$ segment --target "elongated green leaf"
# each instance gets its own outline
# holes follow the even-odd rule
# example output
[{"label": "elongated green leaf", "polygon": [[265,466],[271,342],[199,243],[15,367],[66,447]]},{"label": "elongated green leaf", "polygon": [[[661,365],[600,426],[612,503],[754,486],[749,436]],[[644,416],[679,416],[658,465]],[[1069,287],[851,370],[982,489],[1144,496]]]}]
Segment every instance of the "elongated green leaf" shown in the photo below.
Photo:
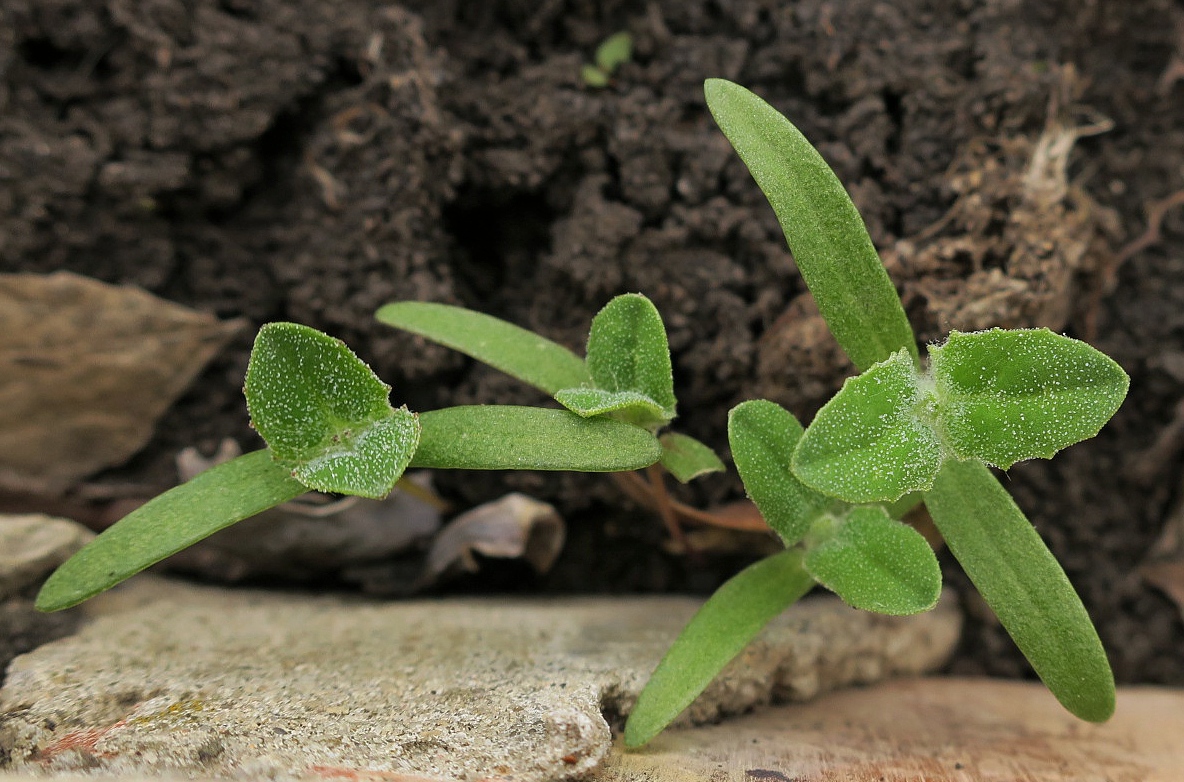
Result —
[{"label": "elongated green leaf", "polygon": [[915,338],[893,284],[886,273],[859,214],[839,180],[817,151],[782,114],[747,89],[722,79],[708,79],[704,87],[707,104],[716,121],[750,171],[774,209],[800,271],[838,343],[861,371],[905,348],[915,361],[917,357]]},{"label": "elongated green leaf", "polygon": [[881,506],[861,506],[850,509],[845,519],[839,520],[825,539],[808,547],[804,563],[807,571],[820,583],[855,608],[890,615],[910,615],[933,609],[940,596],[942,580],[940,567],[933,551],[922,535],[907,525],[892,519]]},{"label": "elongated green leaf", "polygon": [[654,305],[641,294],[626,294],[613,298],[593,319],[587,349],[587,364],[595,386],[603,390],[617,392],[636,392],[656,402],[663,410],[667,420],[674,418],[676,401],[673,389],[672,367],[664,325]]},{"label": "elongated green leaf", "polygon": [[839,393],[820,410],[797,444],[792,461],[793,471],[802,482],[816,490],[852,503],[891,502],[910,492],[929,488],[940,467],[943,456],[941,445],[931,425],[921,418],[923,400],[913,362],[907,353],[902,350],[861,375],[847,380]]},{"label": "elongated green leaf", "polygon": [[1122,404],[1130,379],[1118,364],[1086,343],[1043,330],[992,330],[969,334],[953,331],[944,347],[930,347],[932,371],[937,391],[939,423],[948,444],[960,458],[977,458],[1006,469],[1019,460],[1052,457],[1058,450],[1096,435]]},{"label": "elongated green leaf", "polygon": [[292,323],[270,323],[261,328],[251,353],[244,390],[252,422],[278,461],[291,469],[293,476],[312,489],[378,498],[387,496],[401,475],[417,446],[419,431],[417,418],[405,408],[394,410],[388,401],[389,389],[344,343],[312,328]]},{"label": "elongated green leaf", "polygon": [[640,469],[656,462],[660,456],[660,447],[656,438],[645,429],[604,417],[585,419],[565,410],[490,405],[455,407],[421,413],[419,417],[422,430],[419,448],[411,461],[411,467],[450,469],[517,469],[604,472]]},{"label": "elongated green leaf", "polygon": [[669,420],[667,412],[652,399],[644,394],[634,391],[609,391],[597,388],[575,388],[561,390],[555,394],[554,398],[567,409],[585,418],[612,413],[614,418],[642,427],[659,427]]},{"label": "elongated green leaf", "polygon": [[663,451],[659,462],[681,483],[687,483],[695,478],[706,474],[725,471],[726,467],[712,449],[696,439],[680,433],[668,432],[658,437]]},{"label": "elongated green leaf", "polygon": [[788,550],[753,564],[722,585],[693,617],[672,645],[648,681],[627,720],[624,736],[626,746],[632,748],[645,744],[672,722],[748,644],[764,626],[810,590],[815,581],[803,570],[801,550]]},{"label": "elongated green leaf", "polygon": [[925,501],[933,520],[955,557],[1048,688],[1071,713],[1087,721],[1102,722],[1112,715],[1115,704],[1115,684],[1105,652],[1085,608],[1061,567],[1013,500],[981,462],[949,460],[945,463]]},{"label": "elongated green leaf", "polygon": [[738,405],[729,412],[728,433],[733,458],[747,493],[771,528],[775,530],[787,546],[792,546],[803,538],[815,517],[835,503],[832,499],[806,486],[795,477],[790,468],[793,451],[802,435],[802,427],[792,413],[768,400],[749,400]]},{"label": "elongated green leaf", "polygon": [[510,375],[551,395],[562,389],[591,384],[591,377],[583,360],[570,350],[533,332],[494,317],[460,307],[428,302],[399,302],[383,305],[374,316],[382,323],[413,333],[456,350]]},{"label": "elongated green leaf", "polygon": [[274,462],[270,453],[260,449],[204,471],[191,480],[154,498],[106,530],[57,569],[43,586],[36,600],[36,607],[43,611],[56,611],[73,606],[111,587],[175,553],[235,523],[302,494],[308,489],[290,476],[289,470]]}]

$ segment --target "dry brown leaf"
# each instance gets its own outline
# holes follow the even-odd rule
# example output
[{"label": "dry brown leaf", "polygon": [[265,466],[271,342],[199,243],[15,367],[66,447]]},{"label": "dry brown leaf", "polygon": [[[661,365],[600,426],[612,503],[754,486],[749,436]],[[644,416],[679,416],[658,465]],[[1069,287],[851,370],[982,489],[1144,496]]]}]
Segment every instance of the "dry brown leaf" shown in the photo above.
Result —
[{"label": "dry brown leaf", "polygon": [[552,506],[519,493],[511,493],[498,500],[481,505],[456,517],[432,542],[422,581],[429,584],[454,571],[475,572],[479,567],[475,555],[499,558],[522,558],[538,572],[545,573],[550,569],[563,547],[565,532],[564,522]]},{"label": "dry brown leaf", "polygon": [[220,322],[217,318],[156,297],[140,289],[110,285],[67,272],[48,274],[0,274],[0,486],[31,493],[56,494],[93,472],[123,463],[149,440],[158,419],[244,322]]}]

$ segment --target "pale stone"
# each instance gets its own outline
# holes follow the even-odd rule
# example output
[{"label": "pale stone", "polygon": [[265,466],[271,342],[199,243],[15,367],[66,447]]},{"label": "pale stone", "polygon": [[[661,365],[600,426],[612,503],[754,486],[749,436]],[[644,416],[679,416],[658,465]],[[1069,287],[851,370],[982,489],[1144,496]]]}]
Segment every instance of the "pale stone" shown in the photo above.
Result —
[{"label": "pale stone", "polygon": [[76,610],[49,615],[37,612],[33,605],[33,597],[38,587],[55,568],[94,537],[93,533],[73,521],[37,514],[23,515],[0,515],[0,684],[3,683],[5,668],[13,657],[73,631],[80,619]]},{"label": "pale stone", "polygon": [[1115,716],[1105,724],[1084,723],[1066,712],[1040,683],[993,680],[907,679],[830,694],[813,702],[766,709],[715,726],[667,731],[639,752],[616,747],[592,782],[845,782],[924,780],[928,782],[1102,782],[1109,779],[1136,782],[1178,782],[1184,778],[1184,690],[1133,686],[1119,690]]},{"label": "pale stone", "polygon": [[44,580],[53,570],[94,537],[93,533],[73,521],[39,514],[22,515],[0,515],[0,601],[13,597]]},{"label": "pale stone", "polygon": [[100,469],[121,464],[143,447],[155,431],[157,420],[188,387],[201,370],[246,323],[243,319],[223,322],[214,317],[159,298],[137,287],[112,285],[64,271],[47,274],[0,274],[0,393],[0,485],[17,491],[54,495]]},{"label": "pale stone", "polygon": [[[610,748],[610,727],[603,714],[618,723],[670,642],[700,603],[686,598],[449,600],[381,603],[353,599],[219,591],[140,580],[139,596],[117,595],[97,605],[100,616],[80,633],[14,660],[0,698],[0,757],[10,757],[10,771],[57,773],[86,769],[114,775],[171,774],[249,779],[368,778],[391,780],[405,775],[446,779],[512,778],[521,782],[578,778],[597,770]],[[945,661],[956,641],[960,617],[949,602],[930,614],[900,620],[857,612],[830,598],[806,600],[777,620],[692,708],[689,719],[711,719],[780,697],[805,697],[848,683],[933,668]]]}]

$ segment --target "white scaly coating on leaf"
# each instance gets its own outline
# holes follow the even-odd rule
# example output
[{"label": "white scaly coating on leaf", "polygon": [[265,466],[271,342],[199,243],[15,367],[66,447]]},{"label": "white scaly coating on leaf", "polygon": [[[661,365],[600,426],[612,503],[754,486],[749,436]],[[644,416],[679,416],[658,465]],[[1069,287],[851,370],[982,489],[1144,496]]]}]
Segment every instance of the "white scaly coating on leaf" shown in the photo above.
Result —
[{"label": "white scaly coating on leaf", "polygon": [[822,493],[854,503],[891,502],[908,493],[930,488],[944,458],[942,445],[929,422],[928,395],[923,393],[912,358],[902,349],[857,377],[849,378],[839,392],[821,409],[796,446],[792,463],[793,472],[803,483]]},{"label": "white scaly coating on leaf", "polygon": [[1018,461],[1035,458],[1051,458],[1058,450],[1094,436],[1118,409],[1129,387],[1129,378],[1116,362],[1085,343],[1042,329],[1010,330],[994,329],[975,333],[952,332],[944,347],[930,347],[931,367],[937,398],[937,425],[945,443],[960,459],[976,458],[1005,469]]}]

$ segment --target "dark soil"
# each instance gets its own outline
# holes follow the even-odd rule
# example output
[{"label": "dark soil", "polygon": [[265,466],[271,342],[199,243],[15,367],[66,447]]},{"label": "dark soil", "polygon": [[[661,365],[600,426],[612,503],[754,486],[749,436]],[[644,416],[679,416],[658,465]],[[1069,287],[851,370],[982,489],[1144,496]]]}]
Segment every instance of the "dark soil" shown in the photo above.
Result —
[{"label": "dark soil", "polygon": [[[0,7],[0,252],[6,270],[74,270],[106,281],[128,283],[224,317],[301,321],[346,339],[415,410],[471,402],[538,403],[538,396],[490,370],[374,323],[371,313],[386,300],[425,299],[464,304],[518,322],[578,349],[593,313],[617,292],[642,291],[655,300],[669,327],[683,430],[724,450],[726,409],[744,398],[769,397],[807,418],[850,371],[811,307],[772,213],[704,109],[700,83],[710,75],[738,80],[768,98],[815,141],[851,191],[924,339],[988,325],[1045,325],[1092,339],[1131,372],[1131,398],[1102,436],[1045,462],[1016,466],[1005,480],[1078,584],[1123,681],[1184,683],[1184,627],[1176,607],[1136,575],[1176,496],[1181,459],[1170,447],[1154,465],[1131,471],[1171,420],[1184,386],[1184,209],[1168,213],[1160,240],[1126,259],[1120,249],[1145,231],[1144,207],[1184,186],[1184,106],[1172,67],[1184,54],[1184,4],[1167,0],[1025,3],[1012,0],[796,2],[698,0],[527,2],[325,0],[6,0]],[[441,475],[444,492],[467,504],[517,488],[557,502],[571,523],[571,545],[545,588],[587,591],[708,589],[727,573],[719,561],[702,568],[661,550],[662,530],[598,477],[562,475]],[[192,443],[210,451],[224,435],[253,445],[239,391],[250,339],[244,335],[169,414],[152,446],[116,477],[169,485],[173,452]],[[1022,675],[1024,661],[969,595],[972,620],[955,671]],[[636,55],[604,90],[585,87],[578,72],[601,39],[624,28],[635,35]],[[740,495],[735,478],[716,478],[690,489],[685,498],[703,506]],[[1070,154],[1047,156],[1053,141],[1107,121],[1113,129],[1078,139]]]}]

